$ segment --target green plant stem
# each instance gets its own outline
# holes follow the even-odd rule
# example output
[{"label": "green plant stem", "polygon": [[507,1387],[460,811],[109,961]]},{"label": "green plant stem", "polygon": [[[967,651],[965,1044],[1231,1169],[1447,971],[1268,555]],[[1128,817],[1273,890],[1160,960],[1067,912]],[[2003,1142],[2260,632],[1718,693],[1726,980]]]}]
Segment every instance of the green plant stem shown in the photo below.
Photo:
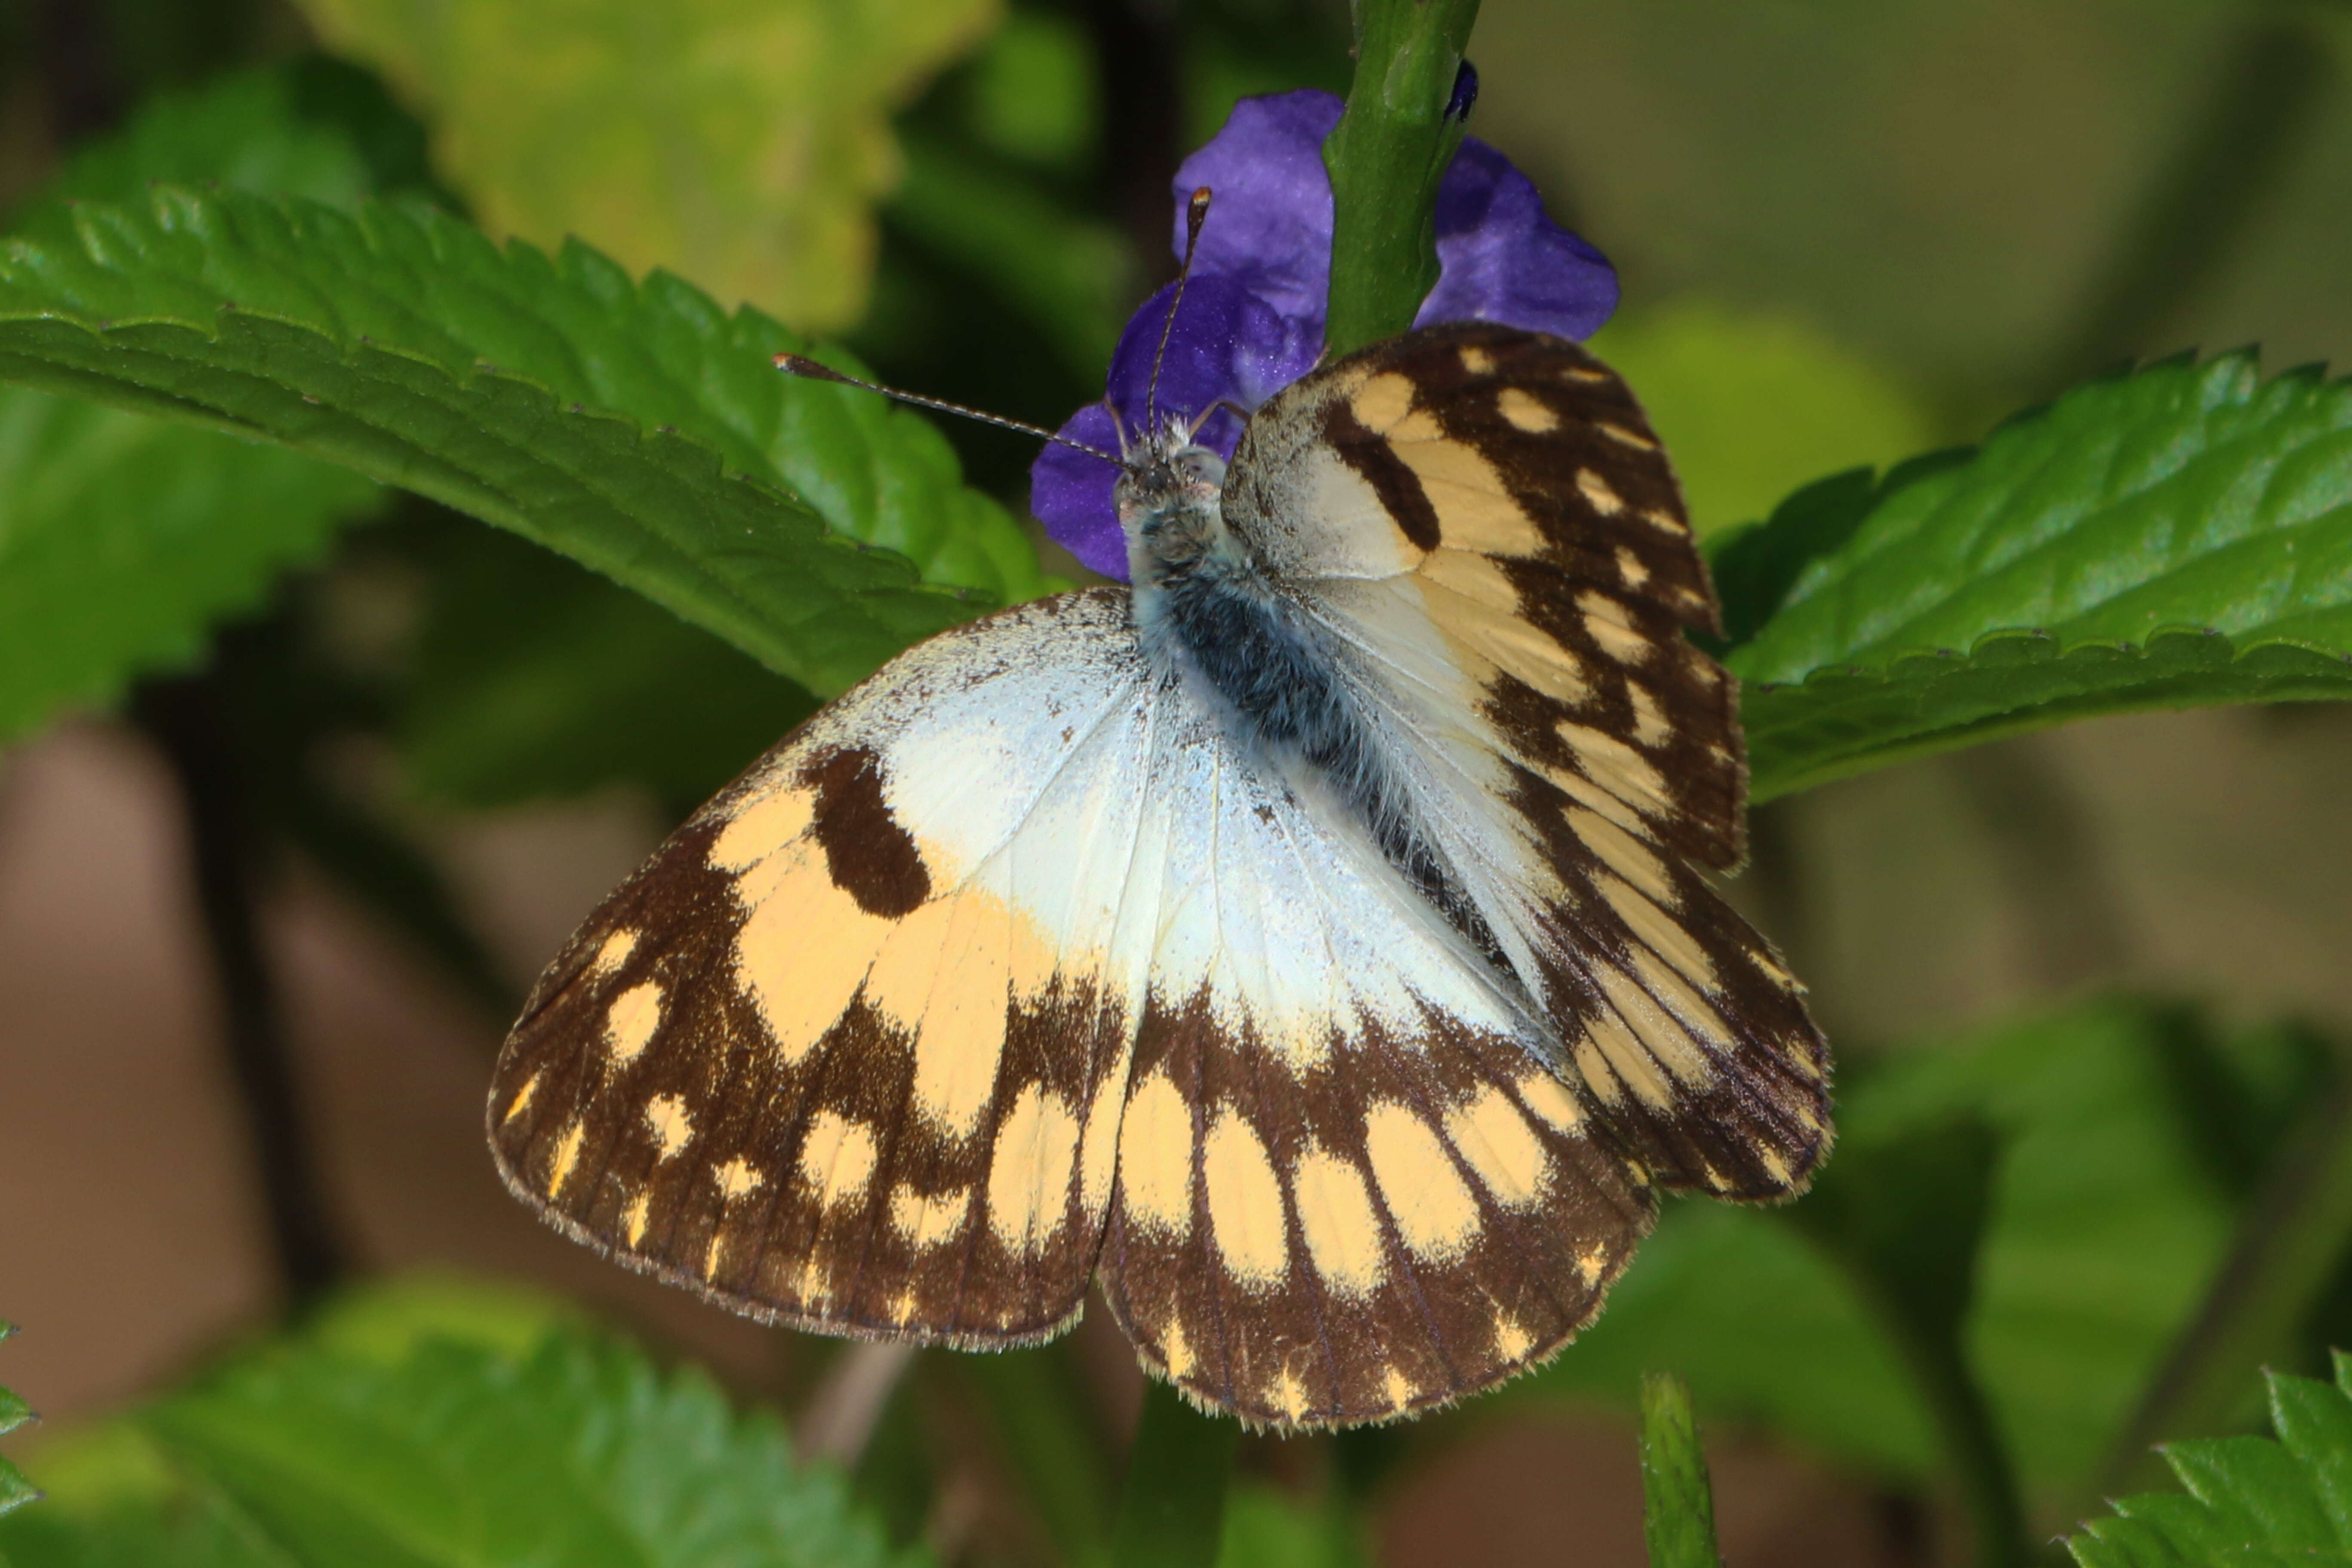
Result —
[{"label": "green plant stem", "polygon": [[1642,1430],[1640,1447],[1644,1494],[1644,1532],[1650,1568],[1722,1568],[1716,1533],[1710,1483],[1689,1389],[1683,1380],[1670,1373],[1645,1373],[1642,1384]]},{"label": "green plant stem", "polygon": [[201,676],[147,682],[133,694],[132,712],[169,763],[182,795],[197,911],[218,986],[224,1053],[242,1106],[277,1268],[289,1297],[297,1307],[308,1305],[344,1277],[348,1264],[331,1217],[314,1148],[303,1118],[290,1042],[263,938],[255,881],[257,846],[249,803],[215,683]]},{"label": "green plant stem", "polygon": [[2032,1558],[2012,1466],[1984,1395],[1968,1364],[1965,1334],[1999,1150],[1998,1132],[1973,1116],[1916,1126],[1905,1136],[1843,1147],[1811,1195],[1789,1212],[1790,1219],[1843,1270],[1904,1363],[1933,1426],[1971,1527],[1979,1568],[2019,1568]]},{"label": "green plant stem", "polygon": [[2163,1484],[2167,1473],[2152,1448],[2157,1442],[2227,1434],[2232,1427],[2264,1363],[2293,1353],[2297,1331],[2352,1247],[2352,1089],[2339,1089],[2311,1113],[2268,1187],[2252,1203],[2210,1293],[2156,1375],[2103,1468],[2099,1491],[2109,1497]]},{"label": "green plant stem", "polygon": [[1981,1390],[1970,1374],[1958,1341],[1928,1338],[1908,1324],[1895,1327],[1890,1335],[1937,1429],[1973,1535],[1975,1560],[1980,1568],[2019,1568],[2032,1560],[2022,1507],[2009,1458]]},{"label": "green plant stem", "polygon": [[1112,1527],[1116,1454],[1107,1454],[1074,1368],[1064,1346],[954,1359],[955,1368],[977,1388],[992,1419],[998,1450],[1023,1488],[1026,1500],[1066,1563],[1099,1563]]},{"label": "green plant stem", "polygon": [[1323,148],[1334,192],[1335,221],[1327,342],[1329,353],[1341,354],[1406,330],[1438,276],[1433,210],[1439,184],[1465,133],[1464,121],[1446,114],[1479,0],[1357,0],[1356,67],[1345,112]]},{"label": "green plant stem", "polygon": [[1114,1568],[1212,1568],[1219,1552],[1227,1489],[1239,1432],[1238,1423],[1194,1412],[1172,1387],[1155,1382],[1149,1386],[1132,1447],[1113,1541]]}]

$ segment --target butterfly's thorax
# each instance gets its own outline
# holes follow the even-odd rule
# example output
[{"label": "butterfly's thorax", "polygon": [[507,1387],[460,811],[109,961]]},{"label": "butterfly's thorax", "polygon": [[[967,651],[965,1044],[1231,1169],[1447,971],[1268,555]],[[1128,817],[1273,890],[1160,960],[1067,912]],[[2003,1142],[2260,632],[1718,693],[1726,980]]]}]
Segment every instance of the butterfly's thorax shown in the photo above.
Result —
[{"label": "butterfly's thorax", "polygon": [[1217,487],[1223,475],[1213,453],[1192,447],[1150,459],[1121,479],[1120,500],[1132,543],[1136,615],[1146,652],[1165,678],[1190,681],[1236,732],[1235,738],[1264,759],[1292,752],[1326,773],[1351,799],[1374,789],[1358,721],[1331,670],[1328,651],[1222,521]]},{"label": "butterfly's thorax", "polygon": [[1370,719],[1344,677],[1349,653],[1316,623],[1224,521],[1221,500],[1226,467],[1215,453],[1170,435],[1150,442],[1124,468],[1116,500],[1129,543],[1135,618],[1144,651],[1163,679],[1186,682],[1221,721],[1245,755],[1280,776],[1305,798],[1321,800],[1370,833],[1385,857],[1484,952],[1495,959],[1497,945],[1417,818],[1408,792],[1385,764]]}]

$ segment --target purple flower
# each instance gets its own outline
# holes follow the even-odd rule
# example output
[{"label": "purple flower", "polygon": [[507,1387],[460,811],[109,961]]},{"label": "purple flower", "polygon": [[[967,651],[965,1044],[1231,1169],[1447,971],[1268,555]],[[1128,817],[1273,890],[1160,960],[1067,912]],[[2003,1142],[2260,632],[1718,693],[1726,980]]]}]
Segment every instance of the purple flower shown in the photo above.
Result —
[{"label": "purple flower", "polygon": [[[1175,249],[1181,256],[1186,203],[1194,188],[1211,186],[1215,199],[1200,237],[1182,311],[1171,331],[1156,398],[1158,411],[1195,417],[1222,401],[1250,411],[1312,367],[1322,352],[1333,227],[1333,196],[1320,149],[1344,108],[1330,93],[1304,90],[1241,100],[1217,136],[1186,160],[1176,174]],[[1480,319],[1581,340],[1599,328],[1617,303],[1616,275],[1599,251],[1546,218],[1535,186],[1490,145],[1467,138],[1442,181],[1435,215],[1441,277],[1417,315],[1416,324]],[[1052,535],[1093,571],[1126,579],[1127,546],[1110,499],[1118,466],[1060,445],[1048,445],[1032,466],[1032,509]],[[1175,289],[1158,291],[1130,320],[1112,356],[1105,402],[1078,411],[1060,430],[1067,438],[1113,453],[1121,447],[1120,420],[1131,433],[1143,427],[1151,363]],[[1213,414],[1202,428],[1202,441],[1230,458],[1243,425],[1230,411]]]}]

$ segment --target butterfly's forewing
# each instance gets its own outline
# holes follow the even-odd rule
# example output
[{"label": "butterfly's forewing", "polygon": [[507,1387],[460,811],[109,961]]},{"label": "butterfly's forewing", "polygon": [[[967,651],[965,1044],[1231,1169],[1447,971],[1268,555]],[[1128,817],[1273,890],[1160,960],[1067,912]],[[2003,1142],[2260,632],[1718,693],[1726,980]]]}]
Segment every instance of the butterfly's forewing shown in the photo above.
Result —
[{"label": "butterfly's forewing", "polygon": [[1107,1204],[1150,923],[1121,906],[1142,781],[1148,706],[1120,594],[1076,595],[1013,610],[924,644],[804,726],[683,827],[593,916],[536,989],[500,1058],[489,1108],[490,1138],[510,1186],[562,1229],[630,1264],[753,1315],[812,1328],[987,1345],[1038,1339],[1067,1326],[1093,1269]]},{"label": "butterfly's forewing", "polygon": [[1101,1273],[1106,1297],[1147,1360],[1200,1400],[1269,1425],[1377,1420],[1474,1392],[1549,1353],[1592,1316],[1651,1221],[1651,1198],[1623,1161],[1592,1141],[1576,1100],[1547,1066],[1522,1001],[1480,954],[1398,875],[1359,824],[1316,810],[1244,753],[1205,709],[1174,688],[1155,727],[1151,795],[1137,858],[1160,914],[1147,1004],[1134,1056]]},{"label": "butterfly's forewing", "polygon": [[1744,773],[1734,682],[1681,634],[1717,624],[1714,600],[1664,453],[1622,381],[1572,343],[1485,323],[1429,328],[1360,352],[1293,385],[1258,414],[1235,457],[1225,518],[1331,632],[1367,708],[1381,719],[1425,819],[1517,974],[1550,1016],[1569,1075],[1597,1118],[1665,1184],[1766,1199],[1800,1191],[1828,1141],[1826,1052],[1779,959],[1688,867],[1728,868],[1740,858]]}]

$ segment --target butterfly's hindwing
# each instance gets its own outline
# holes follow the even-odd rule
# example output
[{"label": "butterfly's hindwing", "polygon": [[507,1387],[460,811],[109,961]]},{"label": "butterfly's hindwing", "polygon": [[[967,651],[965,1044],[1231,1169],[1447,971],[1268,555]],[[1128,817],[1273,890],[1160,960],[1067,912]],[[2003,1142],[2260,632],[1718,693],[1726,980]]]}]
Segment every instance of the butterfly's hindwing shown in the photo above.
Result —
[{"label": "butterfly's hindwing", "polygon": [[1401,879],[1364,826],[1304,800],[1262,767],[1203,710],[1173,695],[1153,755],[1153,806],[1139,855],[1155,868],[1160,930],[1128,1088],[1115,1198],[1100,1270],[1106,1296],[1146,1358],[1197,1399],[1271,1425],[1358,1423],[1449,1401],[1532,1364],[1589,1320],[1649,1222],[1649,1199],[1624,1162],[1591,1136],[1575,1096],[1550,1067],[1538,1028],[1480,952]]},{"label": "butterfly's hindwing", "polygon": [[1515,805],[1559,879],[1562,895],[1535,913],[1538,961],[1572,1074],[1587,1087],[1597,1120],[1667,1188],[1696,1188],[1725,1198],[1774,1200],[1801,1190],[1830,1141],[1827,1049],[1802,1006],[1800,989],[1770,948],[1699,876],[1655,844],[1524,776]]},{"label": "butterfly's hindwing", "polygon": [[1432,1008],[1402,1032],[1372,1016],[1334,1027],[1325,1060],[1295,1076],[1265,1050],[1245,1015],[1199,994],[1173,1005],[1156,997],[1144,1023],[1121,1142],[1120,1194],[1107,1233],[1102,1270],[1108,1300],[1147,1361],[1200,1401],[1269,1426],[1360,1424],[1446,1403],[1541,1362],[1591,1320],[1652,1221],[1652,1203],[1633,1168],[1587,1134],[1577,1100],[1519,1038],[1469,1030]]}]

